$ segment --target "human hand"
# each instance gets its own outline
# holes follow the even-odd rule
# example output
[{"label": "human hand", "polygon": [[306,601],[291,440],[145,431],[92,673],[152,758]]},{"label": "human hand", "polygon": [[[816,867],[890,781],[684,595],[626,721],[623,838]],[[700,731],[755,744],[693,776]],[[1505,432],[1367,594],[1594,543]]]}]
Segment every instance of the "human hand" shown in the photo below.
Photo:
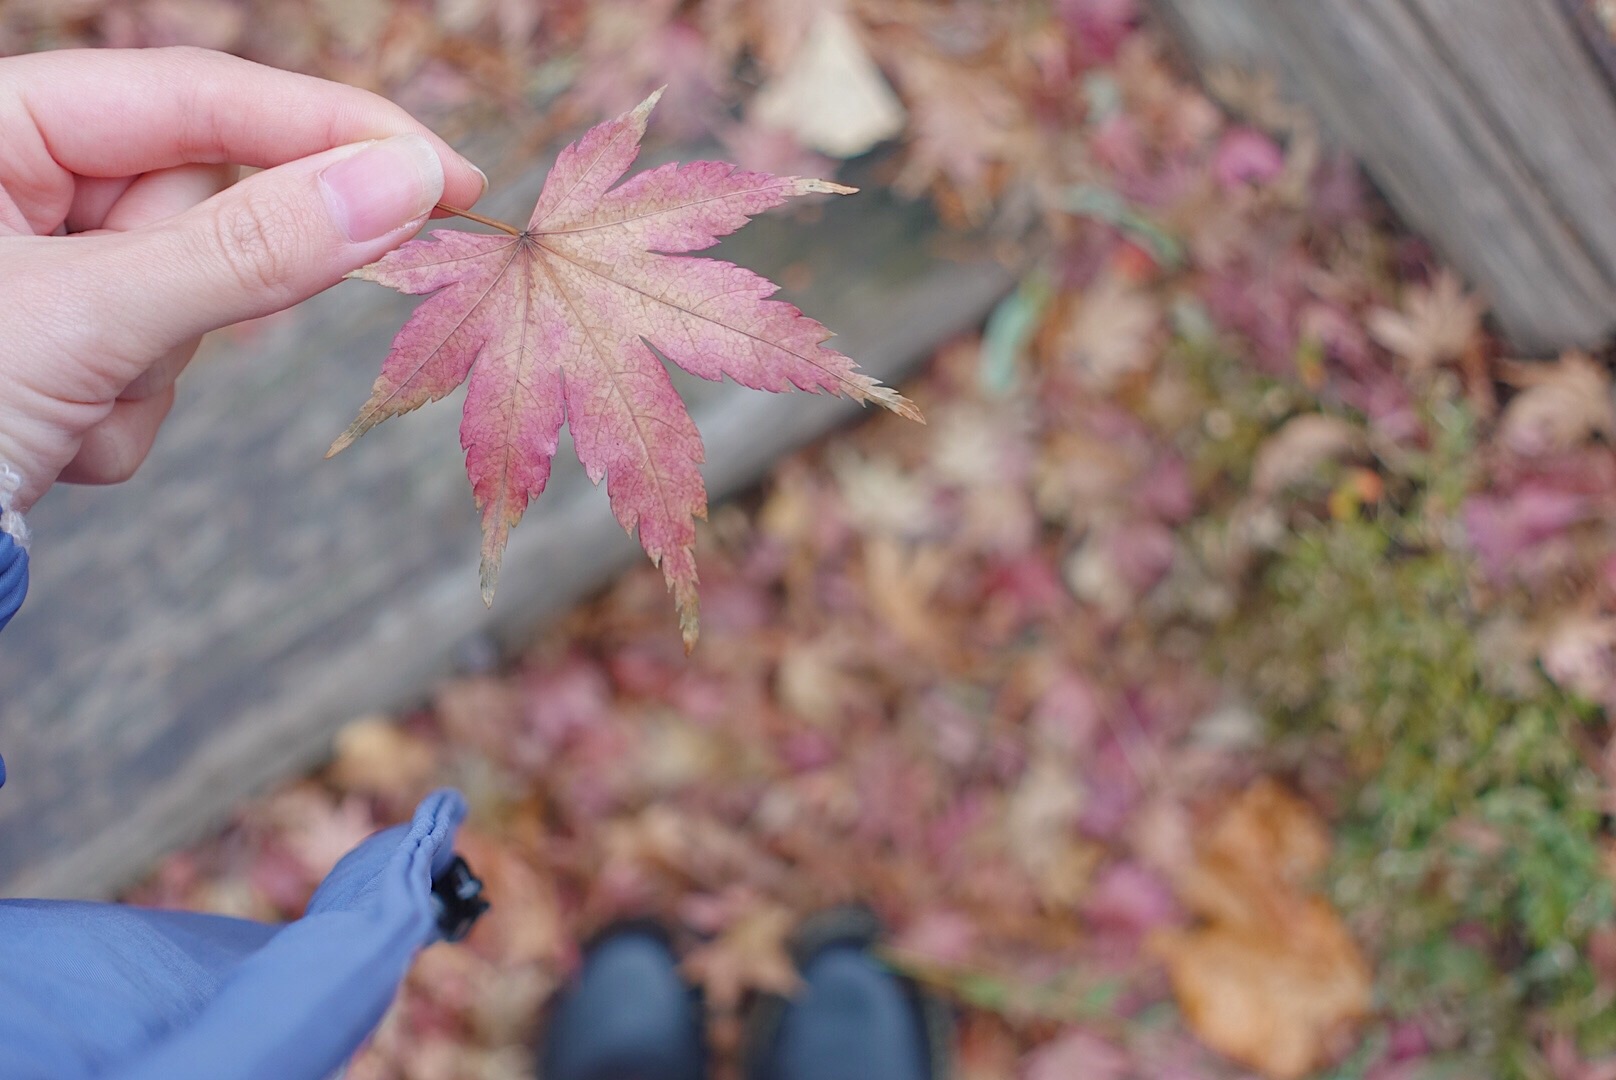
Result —
[{"label": "human hand", "polygon": [[[487,185],[481,173],[397,106],[367,92],[194,48],[48,52],[0,59],[0,302],[5,313],[0,341],[0,462],[10,462],[24,477],[16,508],[26,509],[56,480],[106,484],[127,479],[143,461],[174,398],[174,383],[206,331],[284,309],[326,288],[415,235],[439,200],[467,208]],[[235,183],[237,165],[264,169]]]}]

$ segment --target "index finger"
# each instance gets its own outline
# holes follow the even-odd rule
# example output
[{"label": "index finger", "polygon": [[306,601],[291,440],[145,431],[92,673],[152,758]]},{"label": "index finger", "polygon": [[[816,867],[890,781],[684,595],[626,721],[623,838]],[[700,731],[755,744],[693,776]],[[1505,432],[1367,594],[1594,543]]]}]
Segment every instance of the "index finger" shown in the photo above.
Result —
[{"label": "index finger", "polygon": [[223,53],[188,47],[125,50],[71,50],[14,57],[0,64],[0,97],[13,95],[23,103],[54,163],[78,176],[123,177],[189,163],[236,164],[268,168],[342,145],[408,133],[424,135],[438,149],[445,171],[444,202],[468,207],[480,196],[486,181],[474,167],[402,108],[368,91],[261,65]]}]

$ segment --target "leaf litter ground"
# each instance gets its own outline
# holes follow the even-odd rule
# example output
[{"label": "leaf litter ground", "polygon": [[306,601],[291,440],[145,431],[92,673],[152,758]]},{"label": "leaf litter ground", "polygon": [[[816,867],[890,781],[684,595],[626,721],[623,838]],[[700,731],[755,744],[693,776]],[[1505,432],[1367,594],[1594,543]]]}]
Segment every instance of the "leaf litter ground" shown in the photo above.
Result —
[{"label": "leaf litter ground", "polygon": [[[464,948],[428,950],[353,1076],[421,1079],[526,1076],[534,1022],[590,932],[624,913],[666,918],[710,995],[714,1041],[732,1046],[744,998],[791,982],[781,943],[796,917],[845,898],[872,902],[892,926],[891,958],[957,1005],[961,1077],[1521,1076],[1592,1080],[1616,1076],[1613,746],[1605,709],[1616,703],[1616,472],[1608,363],[1576,352],[1547,365],[1514,363],[1482,327],[1483,306],[1416,241],[1393,231],[1353,168],[1322,150],[1311,123],[1260,80],[1220,79],[1217,104],[1171,68],[1128,0],[1074,0],[1036,9],[997,4],[781,4],[561,2],[525,23],[510,5],[461,3],[461,30],[424,32],[418,5],[336,5],[306,4],[310,35],[256,33],[280,16],[258,4],[194,0],[213,44],[398,90],[422,109],[577,77],[544,111],[548,124],[584,126],[669,83],[672,125],[717,136],[749,168],[826,173],[820,111],[878,99],[869,140],[903,129],[894,185],[932,200],[950,221],[1004,229],[1026,276],[982,334],[949,344],[907,392],[933,423],[924,429],[882,415],[778,466],[767,484],[702,527],[704,642],[687,660],[668,622],[662,577],[644,566],[504,663],[448,682],[417,712],[354,721],[326,771],[245,806],[226,834],[166,860],[135,899],[269,918],[293,916],[340,852],[440,782],[466,789],[475,809],[463,846],[497,903]],[[57,27],[0,14],[0,39],[150,43],[173,4],[106,4]],[[371,69],[341,51],[348,39],[387,42]],[[750,114],[746,86],[762,80],[768,124]]]}]

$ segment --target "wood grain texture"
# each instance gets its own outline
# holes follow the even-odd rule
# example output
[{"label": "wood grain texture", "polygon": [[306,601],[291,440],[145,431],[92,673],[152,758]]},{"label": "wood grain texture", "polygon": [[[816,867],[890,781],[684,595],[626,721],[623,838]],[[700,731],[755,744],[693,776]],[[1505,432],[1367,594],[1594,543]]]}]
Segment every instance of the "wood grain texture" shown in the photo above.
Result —
[{"label": "wood grain texture", "polygon": [[1412,227],[1431,238],[1488,296],[1502,327],[1519,348],[1536,354],[1603,340],[1616,328],[1616,103],[1601,65],[1558,0],[1328,0],[1300,5],[1289,0],[1156,0],[1158,7],[1200,65],[1272,66],[1320,116],[1326,128],[1362,158],[1368,171]]},{"label": "wood grain texture", "polygon": [[[144,871],[159,854],[218,825],[238,800],[321,760],[338,725],[355,715],[416,701],[470,644],[520,638],[642,556],[564,445],[549,489],[512,536],[495,607],[485,610],[478,593],[478,527],[458,447],[459,395],[379,428],[335,460],[321,461],[326,445],[350,420],[413,301],[372,285],[349,281],[247,341],[215,342],[181,383],[179,401],[152,457],[133,482],[115,489],[57,488],[30,515],[36,536],[33,586],[28,603],[0,641],[0,747],[12,776],[0,795],[0,895],[105,895]],[[716,251],[769,275],[812,282],[790,298],[840,332],[837,344],[882,381],[896,382],[946,337],[974,326],[1011,282],[1003,267],[936,257],[937,226],[922,210],[874,192],[811,209],[805,217],[762,218]],[[682,377],[677,379],[708,446],[706,481],[715,500],[757,480],[775,458],[859,412],[842,399],[766,394]],[[544,170],[531,170],[492,211],[517,220],[533,202]],[[671,599],[667,633],[678,635]]]}]

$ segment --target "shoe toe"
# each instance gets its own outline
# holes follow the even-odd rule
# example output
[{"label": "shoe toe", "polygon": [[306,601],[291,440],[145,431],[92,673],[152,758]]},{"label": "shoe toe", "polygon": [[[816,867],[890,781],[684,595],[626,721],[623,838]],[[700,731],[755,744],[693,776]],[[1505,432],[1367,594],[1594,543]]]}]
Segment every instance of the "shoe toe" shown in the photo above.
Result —
[{"label": "shoe toe", "polygon": [[916,1004],[903,982],[865,950],[853,944],[829,947],[812,958],[803,971],[804,988],[783,1015],[773,1058],[775,1073],[782,1080],[929,1080],[927,1034]]},{"label": "shoe toe", "polygon": [[699,1080],[703,1071],[700,1019],[690,992],[681,979],[676,959],[657,935],[625,931],[608,937],[592,949],[575,984],[566,992],[553,1017],[545,1041],[543,1077],[547,1080]]}]

